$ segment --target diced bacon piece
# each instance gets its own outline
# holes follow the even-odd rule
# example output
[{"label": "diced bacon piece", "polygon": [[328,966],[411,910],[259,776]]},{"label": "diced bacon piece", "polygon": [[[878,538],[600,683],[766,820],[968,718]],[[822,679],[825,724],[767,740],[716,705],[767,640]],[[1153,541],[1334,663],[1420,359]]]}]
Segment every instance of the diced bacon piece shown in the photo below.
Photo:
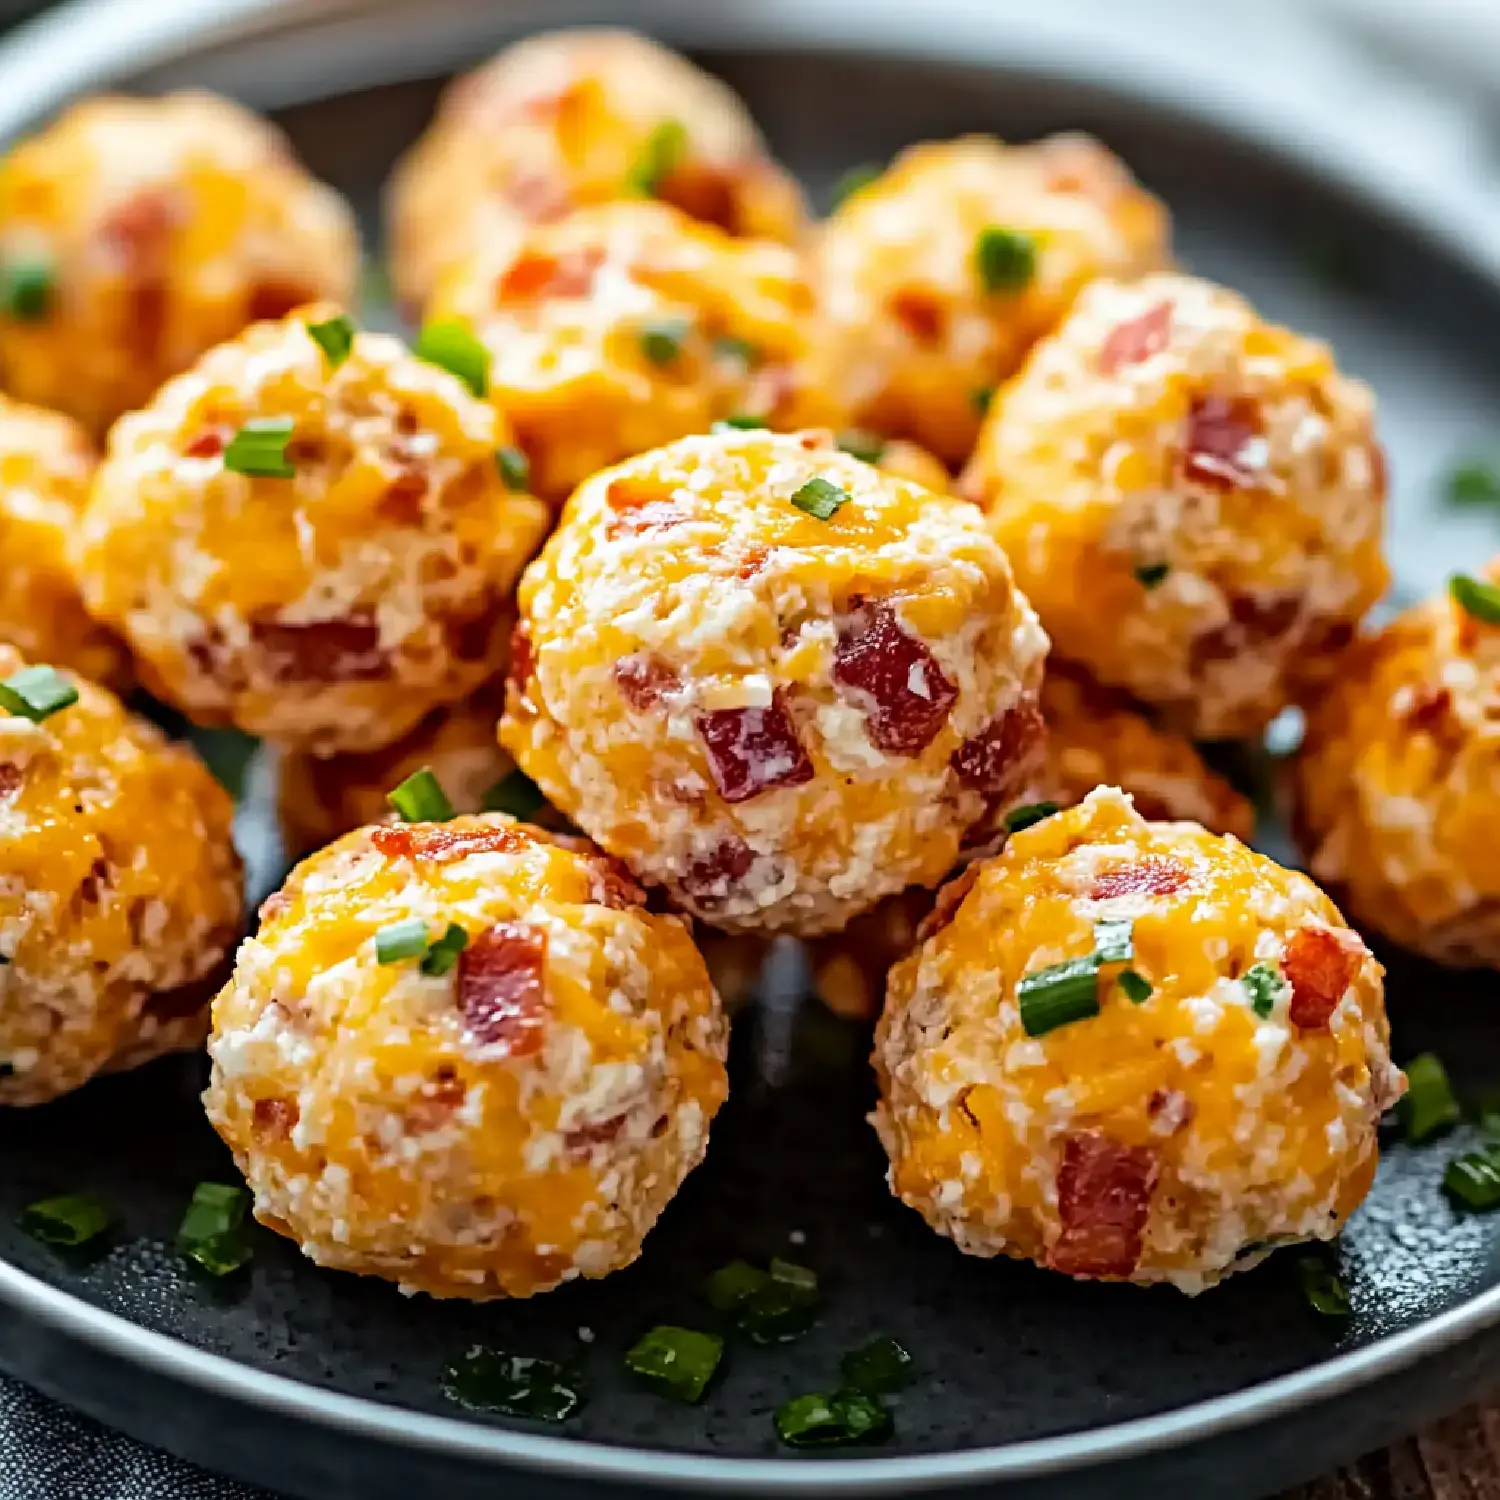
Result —
[{"label": "diced bacon piece", "polygon": [[429,486],[428,477],[414,470],[405,470],[388,485],[377,506],[380,516],[398,525],[412,527],[419,525],[422,517],[422,503],[427,494]]},{"label": "diced bacon piece", "polygon": [[280,320],[297,308],[315,300],[315,295],[304,284],[288,281],[269,280],[256,283],[249,288],[247,300],[247,319],[251,322]]},{"label": "diced bacon piece", "polygon": [[953,920],[959,908],[979,878],[979,865],[975,863],[967,866],[939,889],[934,907],[921,921],[917,929],[916,936],[918,942],[925,942],[948,926]]},{"label": "diced bacon piece", "polygon": [[1091,893],[1094,900],[1106,900],[1129,895],[1167,896],[1180,891],[1190,880],[1190,872],[1181,862],[1164,855],[1149,854],[1134,863],[1120,865],[1105,871],[1096,878]]},{"label": "diced bacon piece", "polygon": [[1190,658],[1195,669],[1209,662],[1231,660],[1247,651],[1257,651],[1282,640],[1301,614],[1303,603],[1301,595],[1280,593],[1268,596],[1233,594],[1228,597],[1230,621],[1199,634],[1192,643]]},{"label": "diced bacon piece", "polygon": [[545,984],[546,932],[531,924],[504,921],[475,936],[461,954],[458,967],[457,995],[468,1035],[480,1045],[504,1057],[535,1055],[543,1045],[549,1005]]},{"label": "diced bacon piece", "polygon": [[231,435],[228,429],[218,426],[206,428],[189,441],[183,450],[186,457],[197,458],[211,458],[221,456]]},{"label": "diced bacon piece", "polygon": [[710,771],[722,797],[729,803],[739,803],[774,789],[795,787],[811,781],[815,770],[798,738],[791,718],[778,694],[770,706],[715,710],[696,716],[694,725],[707,751]]},{"label": "diced bacon piece", "polygon": [[0,762],[0,800],[7,799],[16,793],[22,785],[24,778],[21,768],[10,762]]},{"label": "diced bacon piece", "polygon": [[1217,489],[1255,488],[1264,481],[1266,460],[1265,445],[1260,435],[1260,417],[1256,402],[1245,397],[1229,398],[1210,395],[1195,399],[1188,421],[1182,464],[1184,477]]},{"label": "diced bacon piece", "polygon": [[378,825],[370,830],[370,841],[377,850],[388,858],[424,859],[442,862],[452,862],[480,853],[508,853],[523,850],[533,841],[530,835],[513,825],[485,825],[458,827],[451,824],[414,824],[399,823]]},{"label": "diced bacon piece", "polygon": [[624,658],[617,662],[613,670],[614,679],[622,695],[633,709],[644,712],[654,708],[663,697],[680,690],[681,682],[674,668],[665,659],[648,652],[640,652]]},{"label": "diced bacon piece", "polygon": [[1006,710],[985,729],[959,746],[952,758],[952,766],[965,785],[993,797],[1002,798],[1018,794],[1031,773],[1045,743],[1046,726],[1034,697],[1026,696]]},{"label": "diced bacon piece", "polygon": [[939,343],[944,331],[943,302],[932,293],[918,288],[906,288],[893,293],[888,304],[891,313],[913,340],[919,344],[929,346]]},{"label": "diced bacon piece", "polygon": [[1130,1276],[1138,1263],[1158,1169],[1156,1154],[1148,1148],[1123,1146],[1100,1132],[1089,1131],[1068,1136],[1057,1180],[1058,1204],[1061,1232],[1048,1258],[1052,1268],[1072,1276]]},{"label": "diced bacon piece", "polygon": [[509,645],[508,681],[524,694],[534,672],[535,662],[528,624],[524,621],[519,621],[512,630]]},{"label": "diced bacon piece", "polygon": [[673,501],[658,486],[626,477],[611,482],[605,496],[611,513],[608,524],[611,535],[622,533],[636,535],[655,530],[667,529],[690,519],[689,512]]},{"label": "diced bacon piece", "polygon": [[740,839],[732,836],[722,840],[707,854],[696,858],[681,881],[682,891],[700,906],[709,907],[722,903],[732,892],[734,885],[748,875],[755,863],[755,853]]},{"label": "diced bacon piece", "polygon": [[1104,341],[1098,361],[1100,371],[1106,375],[1115,373],[1125,367],[1143,362],[1166,348],[1171,338],[1173,304],[1169,301],[1161,301],[1136,318],[1116,326]]},{"label": "diced bacon piece", "polygon": [[739,214],[735,178],[730,172],[697,161],[679,163],[656,187],[654,195],[700,222],[714,225],[730,234],[739,232]]},{"label": "diced bacon piece", "polygon": [[927,645],[904,628],[891,609],[883,605],[861,607],[840,634],[832,671],[835,682],[852,691],[866,712],[867,731],[874,746],[891,755],[916,756],[942,731],[959,690],[947,679]]},{"label": "diced bacon piece", "polygon": [[1451,690],[1440,684],[1426,684],[1413,689],[1410,703],[1403,716],[1403,722],[1409,729],[1430,734],[1444,726],[1452,706]]},{"label": "diced bacon piece", "polygon": [[269,616],[250,621],[251,635],[264,654],[272,677],[277,683],[306,682],[325,683],[376,680],[390,676],[391,662],[381,646],[379,625],[367,615],[356,615],[344,619],[309,622],[285,622]]},{"label": "diced bacon piece", "polygon": [[1325,1029],[1352,981],[1366,951],[1357,934],[1321,927],[1300,929],[1288,942],[1282,968],[1292,991],[1287,1013],[1293,1024],[1303,1030]]},{"label": "diced bacon piece", "polygon": [[611,1118],[575,1127],[564,1133],[564,1148],[569,1155],[588,1157],[595,1146],[611,1144],[618,1138],[627,1121],[627,1114],[620,1114]]},{"label": "diced bacon piece", "polygon": [[605,261],[603,248],[590,246],[578,249],[559,256],[523,250],[500,277],[495,288],[499,301],[535,299],[544,296],[555,298],[584,298],[592,291],[596,274]]},{"label": "diced bacon piece", "polygon": [[593,873],[593,897],[594,903],[618,910],[625,910],[645,904],[647,897],[645,892],[622,862],[608,855],[600,854],[592,859]]},{"label": "diced bacon piece", "polygon": [[299,1108],[295,1101],[282,1098],[263,1098],[255,1101],[252,1112],[252,1132],[259,1141],[286,1140],[299,1119]]}]

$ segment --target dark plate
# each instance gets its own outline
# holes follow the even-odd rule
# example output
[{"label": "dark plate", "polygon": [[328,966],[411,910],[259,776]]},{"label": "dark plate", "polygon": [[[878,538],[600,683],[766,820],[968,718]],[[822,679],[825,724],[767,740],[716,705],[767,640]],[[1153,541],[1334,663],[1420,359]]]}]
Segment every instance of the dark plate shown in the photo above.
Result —
[{"label": "dark plate", "polygon": [[[1074,1285],[1023,1266],[965,1259],[886,1194],[881,1154],[863,1118],[871,1100],[866,1038],[799,1000],[795,953],[786,953],[771,1001],[736,1024],[732,1101],[716,1126],[711,1152],[629,1271],[522,1304],[474,1307],[404,1299],[385,1285],[313,1269],[288,1243],[257,1230],[254,1272],[221,1288],[193,1279],[168,1246],[193,1183],[233,1172],[198,1108],[202,1062],[183,1058],[98,1084],[50,1108],[0,1116],[0,1363],[52,1394],[204,1464],[321,1499],[569,1493],[597,1482],[735,1491],[862,1491],[987,1482],[1014,1494],[1120,1495],[1151,1482],[1167,1493],[1236,1496],[1268,1491],[1379,1443],[1478,1394],[1500,1371],[1500,1220],[1457,1216],[1438,1190],[1449,1145],[1417,1152],[1392,1142],[1370,1199],[1342,1240],[1355,1316],[1331,1328],[1307,1310],[1285,1255],[1193,1302],[1170,1290]],[[905,61],[789,45],[708,55],[750,100],[783,154],[817,187],[847,166],[921,137],[984,128],[1015,136],[1079,126],[1097,130],[1172,202],[1189,262],[1252,293],[1268,312],[1334,338],[1345,364],[1380,388],[1397,481],[1392,543],[1402,591],[1418,592],[1492,547],[1498,534],[1484,517],[1453,518],[1434,498],[1435,476],[1454,454],[1483,438],[1500,396],[1500,297],[1464,256],[1452,221],[1433,233],[1404,224],[1385,189],[1360,198],[1261,144],[1232,136],[1154,95],[988,65]],[[783,1349],[736,1348],[701,1407],[679,1408],[633,1387],[620,1371],[621,1352],[650,1323],[701,1318],[690,1288],[724,1259],[778,1253],[808,1261],[827,1285],[827,1311],[807,1339]],[[790,1395],[829,1384],[842,1351],[882,1331],[914,1350],[923,1378],[897,1402],[897,1439],[869,1455],[812,1462],[777,1449],[770,1414]],[[376,185],[431,103],[430,84],[361,91],[290,109],[282,116],[313,167],[372,210]],[[583,1415],[560,1430],[468,1418],[442,1398],[443,1365],[476,1341],[587,1364],[593,1395]],[[1398,1058],[1434,1046],[1468,1087],[1500,1080],[1496,980],[1390,961]],[[57,1191],[95,1191],[124,1210],[125,1231],[100,1260],[67,1264],[10,1227],[26,1202]]]}]

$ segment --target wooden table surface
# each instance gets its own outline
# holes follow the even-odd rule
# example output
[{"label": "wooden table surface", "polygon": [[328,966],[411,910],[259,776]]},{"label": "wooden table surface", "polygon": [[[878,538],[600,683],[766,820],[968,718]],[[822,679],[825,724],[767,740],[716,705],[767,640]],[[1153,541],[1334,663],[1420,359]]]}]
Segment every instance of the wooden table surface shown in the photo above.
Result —
[{"label": "wooden table surface", "polygon": [[1500,1500],[1500,1407],[1500,1403],[1470,1408],[1430,1428],[1423,1434],[1369,1457],[1326,1478],[1290,1491],[1282,1500]]}]

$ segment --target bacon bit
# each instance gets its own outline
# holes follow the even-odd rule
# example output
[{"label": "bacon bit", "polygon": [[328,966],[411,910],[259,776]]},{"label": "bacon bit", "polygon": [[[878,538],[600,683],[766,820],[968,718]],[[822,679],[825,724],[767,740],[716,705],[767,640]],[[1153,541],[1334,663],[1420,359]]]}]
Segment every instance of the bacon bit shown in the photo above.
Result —
[{"label": "bacon bit", "polygon": [[512,630],[509,643],[509,662],[507,679],[520,693],[524,693],[534,673],[535,659],[527,623],[519,620]]},{"label": "bacon bit", "polygon": [[879,604],[858,608],[847,628],[841,630],[832,671],[835,682],[852,691],[865,709],[867,731],[874,746],[889,754],[911,756],[919,755],[942,730],[959,690],[947,679],[926,643],[903,628],[892,610]]},{"label": "bacon bit", "polygon": [[184,448],[184,456],[192,458],[211,458],[220,456],[226,446],[230,436],[229,431],[223,427],[212,427],[204,430],[191,440]]},{"label": "bacon bit", "polygon": [[300,1112],[297,1102],[281,1098],[263,1098],[255,1101],[252,1113],[252,1132],[259,1141],[287,1139],[300,1118]]},{"label": "bacon bit", "polygon": [[444,1064],[436,1071],[432,1078],[424,1082],[417,1097],[407,1104],[404,1112],[407,1125],[413,1133],[424,1134],[442,1128],[450,1122],[453,1113],[464,1103],[468,1088],[451,1065]]},{"label": "bacon bit", "polygon": [[633,709],[644,712],[654,708],[664,696],[681,690],[681,681],[675,669],[661,657],[649,652],[641,652],[624,658],[617,662],[613,670],[613,677],[622,695]]},{"label": "bacon bit", "polygon": [[939,933],[953,921],[959,908],[980,877],[978,863],[967,866],[939,889],[934,907],[921,921],[916,930],[916,942],[922,943]]},{"label": "bacon bit", "polygon": [[1156,1133],[1170,1135],[1178,1133],[1189,1125],[1196,1115],[1196,1105],[1186,1095],[1176,1090],[1157,1089],[1150,1095],[1147,1105],[1147,1114],[1158,1128]]},{"label": "bacon bit", "polygon": [[523,251],[500,276],[496,286],[496,298],[501,302],[513,300],[533,300],[544,295],[555,298],[580,298],[588,296],[592,291],[596,274],[605,261],[605,251],[598,247],[582,247],[559,256],[531,251]]},{"label": "bacon bit", "polygon": [[647,898],[645,890],[636,882],[628,868],[622,862],[608,855],[598,854],[591,861],[593,880],[593,902],[617,910],[625,910],[645,905]]},{"label": "bacon bit", "polygon": [[576,1127],[564,1133],[564,1148],[568,1154],[576,1156],[587,1156],[595,1146],[614,1143],[626,1124],[628,1115],[621,1114],[609,1119]]},{"label": "bacon bit", "polygon": [[1061,1232],[1049,1255],[1051,1267],[1072,1276],[1130,1276],[1138,1263],[1158,1170],[1157,1154],[1149,1148],[1124,1146],[1092,1130],[1067,1137],[1057,1183]]},{"label": "bacon bit", "polygon": [[905,288],[892,295],[888,302],[889,310],[915,342],[928,346],[940,343],[944,329],[944,313],[941,301],[930,292],[915,288]]},{"label": "bacon bit", "polygon": [[456,861],[478,853],[519,853],[534,841],[517,827],[506,825],[484,825],[462,829],[449,824],[378,824],[370,830],[370,841],[379,852],[389,858],[423,859],[444,862]]},{"label": "bacon bit", "polygon": [[1093,900],[1107,900],[1129,895],[1168,896],[1180,890],[1189,882],[1190,872],[1182,863],[1168,856],[1149,854],[1133,864],[1121,865],[1106,871],[1095,880],[1091,893]]},{"label": "bacon bit", "polygon": [[742,580],[749,580],[763,570],[770,556],[770,549],[756,544],[749,544],[740,552],[734,570],[735,576]]},{"label": "bacon bit", "polygon": [[256,283],[250,287],[247,299],[247,321],[252,322],[281,320],[297,308],[316,299],[314,294],[304,284],[271,280]]},{"label": "bacon bit", "polygon": [[655,188],[654,196],[670,204],[697,221],[715,226],[732,235],[739,231],[740,217],[736,178],[732,172],[700,162],[679,163]]},{"label": "bacon bit", "polygon": [[1046,726],[1034,697],[1027,696],[1005,711],[984,730],[963,743],[954,753],[950,764],[965,784],[992,797],[1003,798],[1018,794],[1045,742]]},{"label": "bacon bit", "polygon": [[690,519],[689,513],[673,503],[665,501],[654,501],[622,513],[618,513],[611,519],[610,528],[611,535],[623,532],[629,535],[638,535],[651,531],[669,529]]},{"label": "bacon bit", "polygon": [[480,1045],[508,1058],[534,1055],[543,1046],[549,1004],[545,986],[546,931],[526,923],[504,921],[473,937],[459,958],[457,996],[469,1035]]},{"label": "bacon bit", "polygon": [[1452,704],[1451,692],[1445,686],[1428,684],[1413,690],[1411,703],[1403,716],[1403,724],[1411,730],[1431,734],[1444,727]]},{"label": "bacon bit", "polygon": [[719,843],[710,853],[695,860],[681,881],[681,888],[684,894],[703,907],[714,907],[727,899],[734,885],[748,875],[756,860],[755,853],[740,839],[731,835]]},{"label": "bacon bit", "polygon": [[1106,339],[1100,353],[1098,364],[1102,374],[1114,374],[1124,367],[1140,363],[1165,349],[1171,338],[1173,305],[1169,300],[1160,302],[1136,318],[1117,325]]},{"label": "bacon bit", "polygon": [[5,762],[0,762],[0,800],[8,798],[17,792],[23,784],[24,778],[22,770],[15,763]]},{"label": "bacon bit", "polygon": [[795,787],[813,780],[814,768],[798,738],[794,725],[779,692],[769,707],[754,707],[711,711],[695,717],[695,727],[707,751],[710,771],[721,795],[728,803],[739,803],[773,789]]},{"label": "bacon bit", "polygon": [[1183,477],[1210,487],[1227,490],[1258,487],[1265,479],[1264,456],[1260,449],[1260,415],[1256,403],[1248,398],[1228,398],[1213,395],[1196,398],[1189,418],[1182,464]]},{"label": "bacon bit", "polygon": [[1282,968],[1292,991],[1288,1013],[1293,1024],[1304,1030],[1326,1029],[1330,1019],[1351,982],[1367,949],[1355,933],[1320,927],[1300,929],[1288,942]]},{"label": "bacon bit", "polygon": [[107,254],[117,263],[121,277],[127,282],[128,310],[124,332],[128,348],[144,361],[154,361],[162,341],[168,306],[167,264],[171,238],[180,215],[171,188],[157,187],[140,191],[117,206],[100,225],[98,233]]},{"label": "bacon bit", "polygon": [[428,479],[420,472],[406,470],[387,487],[377,506],[378,513],[384,518],[403,526],[417,526],[422,518],[422,504],[428,492]]},{"label": "bacon bit", "polygon": [[1195,670],[1208,662],[1231,660],[1248,650],[1259,648],[1282,639],[1296,622],[1303,605],[1301,597],[1294,594],[1280,594],[1268,597],[1235,594],[1228,597],[1230,620],[1199,635],[1192,643],[1190,660]]},{"label": "bacon bit", "polygon": [[359,613],[343,619],[303,623],[282,621],[269,616],[250,620],[251,636],[264,652],[272,679],[279,683],[304,682],[328,683],[379,680],[391,676],[390,656],[380,647],[380,628],[367,613]]}]

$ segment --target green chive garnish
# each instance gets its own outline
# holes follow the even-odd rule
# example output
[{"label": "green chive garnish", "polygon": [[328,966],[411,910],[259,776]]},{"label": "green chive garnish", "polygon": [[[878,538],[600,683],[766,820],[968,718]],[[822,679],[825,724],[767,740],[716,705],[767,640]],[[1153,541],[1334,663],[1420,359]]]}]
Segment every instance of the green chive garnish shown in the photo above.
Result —
[{"label": "green chive garnish", "polygon": [[1166,579],[1170,572],[1170,565],[1164,562],[1144,565],[1134,569],[1134,575],[1147,591],[1156,589]]},{"label": "green chive garnish", "polygon": [[453,319],[428,322],[422,328],[413,350],[419,358],[447,370],[465,384],[475,397],[484,397],[488,388],[489,355],[484,346],[465,323]]},{"label": "green chive garnish", "polygon": [[692,321],[684,318],[659,318],[642,323],[638,331],[639,345],[644,356],[654,365],[664,367],[674,362],[681,354],[683,344],[692,331]]},{"label": "green chive garnish", "polygon": [[76,703],[80,697],[77,688],[54,668],[47,665],[34,665],[22,669],[0,682],[0,708],[39,724],[51,715]]},{"label": "green chive garnish", "polygon": [[530,466],[528,456],[518,447],[507,445],[496,450],[495,457],[498,471],[507,488],[513,492],[527,492],[530,481]]},{"label": "green chive garnish", "polygon": [[712,1307],[721,1312],[730,1313],[738,1311],[757,1293],[769,1285],[770,1278],[767,1272],[743,1260],[735,1260],[713,1272],[704,1284],[703,1295]]},{"label": "green chive garnish", "polygon": [[1500,1160],[1493,1148],[1464,1153],[1448,1163],[1442,1180],[1445,1191],[1463,1207],[1473,1212],[1488,1212],[1500,1206]]},{"label": "green chive garnish", "polygon": [[1448,497],[1453,503],[1462,505],[1479,504],[1500,504],[1500,470],[1494,463],[1481,460],[1473,460],[1456,466],[1448,477],[1446,485]]},{"label": "green chive garnish", "polygon": [[197,1185],[177,1233],[177,1250],[215,1278],[225,1276],[249,1263],[252,1251],[241,1233],[250,1197],[245,1189],[220,1183],[202,1182]]},{"label": "green chive garnish", "polygon": [[425,975],[436,977],[444,976],[452,970],[468,943],[468,935],[465,929],[451,921],[443,935],[431,943],[421,964],[421,970]]},{"label": "green chive garnish", "polygon": [[455,809],[431,769],[423,767],[409,776],[387,795],[387,801],[405,822],[444,822],[455,818]]},{"label": "green chive garnish", "polygon": [[380,928],[374,936],[378,964],[388,965],[407,959],[426,955],[430,945],[427,924],[422,918],[409,918]]},{"label": "green chive garnish", "polygon": [[43,1243],[56,1248],[75,1249],[88,1245],[106,1233],[114,1221],[113,1213],[100,1201],[88,1195],[65,1195],[42,1200],[26,1207],[20,1214],[19,1223],[22,1230]]},{"label": "green chive garnish", "polygon": [[816,1297],[818,1290],[818,1277],[814,1271],[802,1265],[773,1257],[769,1263],[768,1271],[772,1281],[789,1287],[808,1298]]},{"label": "green chive garnish", "polygon": [[289,417],[253,419],[245,423],[223,450],[222,460],[225,470],[249,477],[292,478],[296,473],[286,451],[294,430],[294,420]]},{"label": "green chive garnish", "polygon": [[36,322],[46,317],[51,308],[55,291],[55,276],[51,262],[41,257],[33,256],[6,263],[0,270],[0,312],[19,322]]},{"label": "green chive garnish", "polygon": [[1027,286],[1035,275],[1037,245],[1033,235],[990,225],[979,233],[974,250],[974,265],[983,288],[990,293],[1017,291]]},{"label": "green chive garnish", "polygon": [[660,1393],[692,1404],[699,1400],[718,1366],[723,1354],[723,1340],[715,1335],[691,1329],[662,1325],[650,1329],[625,1355],[626,1367]]},{"label": "green chive garnish", "polygon": [[627,187],[640,196],[654,196],[680,164],[688,149],[689,139],[685,126],[679,121],[670,119],[662,122],[654,128],[643,145],[640,156],[627,175]]},{"label": "green chive garnish", "polygon": [[523,821],[530,820],[547,805],[545,798],[535,783],[520,770],[514,770],[487,790],[482,801],[482,810],[486,812],[502,812]]},{"label": "green chive garnish", "polygon": [[760,357],[758,348],[748,340],[732,335],[722,335],[713,340],[713,351],[716,358],[734,363],[749,369],[757,363]]},{"label": "green chive garnish", "polygon": [[1404,1067],[1409,1088],[1397,1107],[1406,1139],[1413,1144],[1419,1144],[1455,1126],[1461,1120],[1461,1108],[1453,1090],[1443,1063],[1434,1053],[1428,1052],[1411,1059]]},{"label": "green chive garnish", "polygon": [[1052,816],[1061,810],[1060,804],[1052,801],[1043,801],[1035,803],[1023,805],[1013,809],[1007,814],[1004,821],[1007,832],[1016,833],[1032,826]]},{"label": "green chive garnish", "polygon": [[1150,982],[1136,970],[1126,968],[1118,977],[1118,984],[1132,1004],[1141,1004],[1151,997],[1153,988]]},{"label": "green chive garnish", "polygon": [[1334,1269],[1320,1255],[1308,1254],[1296,1258],[1296,1269],[1304,1297],[1310,1306],[1322,1316],[1335,1319],[1344,1319],[1350,1315],[1351,1305],[1348,1291]]},{"label": "green chive garnish", "polygon": [[1500,587],[1460,573],[1450,578],[1450,593],[1459,606],[1473,618],[1485,624],[1500,625]]},{"label": "green chive garnish", "polygon": [[791,503],[805,513],[821,521],[827,521],[851,498],[845,490],[820,476],[811,478],[791,496]]},{"label": "green chive garnish", "polygon": [[862,163],[849,169],[840,176],[833,190],[833,204],[835,208],[842,206],[846,201],[878,179],[882,175],[883,169],[878,163]]},{"label": "green chive garnish", "polygon": [[983,417],[987,415],[994,398],[996,388],[992,386],[981,386],[974,389],[970,395],[970,403],[973,410],[978,416]]},{"label": "green chive garnish", "polygon": [[884,454],[886,443],[880,435],[860,428],[851,428],[838,433],[836,441],[838,447],[843,451],[869,464],[876,465]]},{"label": "green chive garnish", "polygon": [[910,1384],[913,1378],[913,1357],[905,1347],[891,1337],[879,1337],[861,1348],[847,1352],[841,1359],[840,1368],[845,1386],[871,1394],[894,1392]]},{"label": "green chive garnish", "polygon": [[476,1346],[445,1370],[442,1385],[446,1397],[470,1409],[547,1422],[560,1423],[580,1410],[587,1396],[581,1372],[547,1360],[511,1354]]},{"label": "green chive garnish", "polygon": [[341,314],[324,321],[307,325],[307,332],[323,351],[331,369],[336,369],[347,359],[352,351],[356,329],[351,318]]},{"label": "green chive garnish", "polygon": [[889,1412],[870,1396],[855,1390],[842,1390],[832,1394],[814,1393],[795,1398],[776,1410],[774,1421],[779,1438],[789,1446],[837,1446],[882,1440],[892,1431],[892,1422]]},{"label": "green chive garnish", "polygon": [[1246,993],[1253,1013],[1263,1020],[1271,1015],[1277,1003],[1288,995],[1288,985],[1279,970],[1273,964],[1259,963],[1250,968],[1239,980]]},{"label": "green chive garnish", "polygon": [[1066,1024],[1096,1016],[1100,1013],[1098,994],[1098,957],[1092,954],[1054,964],[1023,977],[1016,990],[1023,1027],[1029,1037],[1038,1037]]},{"label": "green chive garnish", "polygon": [[727,418],[717,420],[712,424],[711,431],[716,434],[739,431],[764,430],[769,425],[761,418],[750,415],[732,415]]},{"label": "green chive garnish", "polygon": [[1134,956],[1133,945],[1133,919],[1128,919],[1097,921],[1094,928],[1095,951],[1094,958],[1099,965],[1130,962]]}]

